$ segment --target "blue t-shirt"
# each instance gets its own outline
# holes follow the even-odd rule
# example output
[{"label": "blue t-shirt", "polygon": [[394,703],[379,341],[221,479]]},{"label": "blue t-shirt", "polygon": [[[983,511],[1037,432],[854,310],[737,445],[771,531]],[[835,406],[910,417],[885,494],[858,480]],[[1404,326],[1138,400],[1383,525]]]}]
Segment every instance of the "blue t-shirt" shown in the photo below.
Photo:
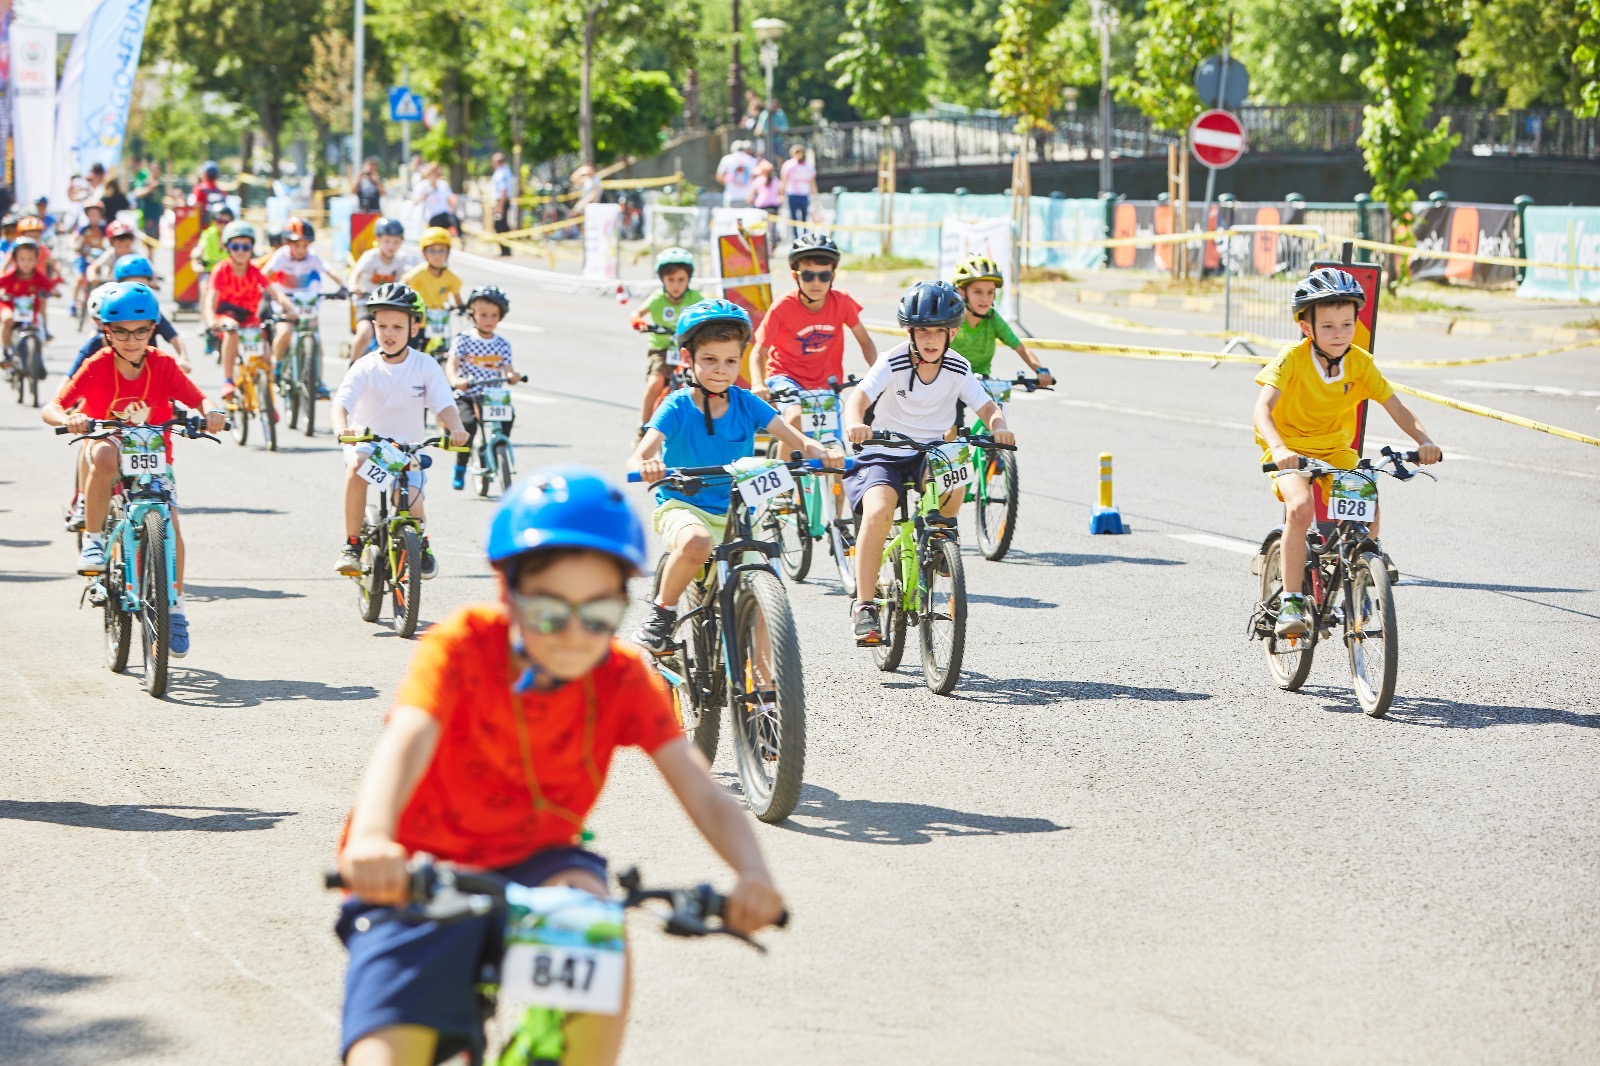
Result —
[{"label": "blue t-shirt", "polygon": [[[664,434],[663,460],[669,468],[720,466],[754,455],[754,433],[778,416],[774,408],[745,389],[732,387],[728,390],[729,410],[713,422],[714,434],[707,435],[704,412],[694,404],[694,390],[687,388],[676,391],[663,402],[649,422],[649,427]],[[722,515],[728,509],[731,487],[727,479],[711,479],[702,491],[691,497],[660,487],[655,491],[658,504],[674,499],[685,501],[715,515]]]}]

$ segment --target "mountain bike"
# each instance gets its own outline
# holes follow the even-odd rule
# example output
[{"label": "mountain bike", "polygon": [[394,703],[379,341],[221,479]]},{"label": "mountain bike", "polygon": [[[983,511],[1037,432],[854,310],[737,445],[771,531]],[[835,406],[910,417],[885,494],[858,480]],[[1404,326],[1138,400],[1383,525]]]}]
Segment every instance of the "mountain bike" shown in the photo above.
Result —
[{"label": "mountain bike", "polygon": [[[143,664],[143,687],[152,697],[162,697],[167,688],[170,647],[169,613],[176,602],[176,540],[169,533],[173,500],[170,466],[167,462],[165,432],[174,428],[189,439],[219,440],[205,431],[205,419],[196,415],[151,425],[126,423],[116,419],[92,421],[86,433],[73,437],[71,443],[118,438],[120,455],[120,479],[112,494],[105,524],[106,564],[104,574],[90,576],[82,598],[103,609],[107,664],[114,673],[125,670],[129,660],[133,620],[139,618]],[[59,436],[70,431],[64,426],[55,428]]]},{"label": "mountain bike", "polygon": [[[849,596],[855,596],[854,523],[838,478],[826,482],[804,475],[796,480],[794,489],[773,498],[757,516],[756,525],[782,548],[779,561],[786,576],[797,582],[804,581],[810,570],[813,542],[824,542],[833,557],[843,591]],[[773,392],[770,401],[777,408],[794,402],[801,407],[801,429],[809,438],[843,448],[840,392],[859,384],[853,375],[843,383],[831,377],[827,388],[816,390],[781,389]],[[771,440],[767,454],[775,456],[780,443]]]},{"label": "mountain bike", "polygon": [[449,308],[430,308],[425,310],[422,350],[442,363],[448,355],[452,338],[451,320],[452,313],[465,313],[466,308],[457,308],[454,312]]},{"label": "mountain bike", "polygon": [[[732,482],[725,532],[710,561],[690,585],[675,624],[671,649],[655,661],[672,692],[674,708],[686,733],[710,762],[715,760],[724,706],[731,720],[737,766],[747,807],[763,822],[781,822],[791,814],[798,801],[804,770],[806,734],[804,681],[796,626],[783,584],[769,561],[780,553],[777,545],[755,538],[749,513],[772,496],[792,488],[795,470],[822,468],[817,460],[780,461],[752,456],[730,465],[669,470],[660,483],[687,497],[699,493],[707,480],[724,479]],[[664,565],[657,564],[657,590]],[[638,482],[641,476],[635,471],[628,480]]]},{"label": "mountain bike", "polygon": [[259,421],[263,441],[268,451],[276,451],[278,417],[274,402],[273,364],[267,332],[263,326],[224,326],[237,333],[238,352],[235,367],[235,395],[226,402],[230,408],[232,433],[237,445],[247,444],[252,421]]},{"label": "mountain bike", "polygon": [[[1281,690],[1298,691],[1310,672],[1315,646],[1341,626],[1353,685],[1361,710],[1373,717],[1383,717],[1391,704],[1398,675],[1398,635],[1390,566],[1369,531],[1378,509],[1377,475],[1383,473],[1405,482],[1426,471],[1407,467],[1417,461],[1417,451],[1397,452],[1385,446],[1380,460],[1362,459],[1354,470],[1342,470],[1315,459],[1300,457],[1299,470],[1312,479],[1317,519],[1307,535],[1306,567],[1302,585],[1309,616],[1310,630],[1304,637],[1278,637],[1274,634],[1282,597],[1282,525],[1267,534],[1250,568],[1260,579],[1261,598],[1250,617],[1246,636],[1262,641],[1269,671]],[[1263,472],[1281,473],[1275,463],[1264,463]],[[1299,476],[1296,471],[1282,471],[1285,476]]]},{"label": "mountain bike", "polygon": [[[965,490],[963,503],[976,503],[975,525],[979,550],[990,561],[1001,561],[1008,552],[1015,532],[1020,493],[1017,460],[1013,451],[992,452],[978,447],[972,451],[972,478]],[[1020,372],[1011,380],[979,376],[979,381],[994,401],[1002,406],[1010,401],[1013,390],[1020,387],[1030,392],[1053,387],[1039,385],[1038,378]],[[974,418],[971,427],[960,427],[962,431],[982,435],[988,432],[981,419]]]},{"label": "mountain bike", "polygon": [[[675,344],[663,351],[666,384],[652,411],[652,415],[668,397],[688,383],[683,366],[679,363],[680,354]],[[647,323],[638,330],[642,333],[675,337],[675,331],[673,327]],[[652,349],[647,352],[647,356],[652,357],[657,353]]]},{"label": "mountain bike", "polygon": [[14,308],[11,359],[12,367],[8,374],[19,404],[31,403],[34,408],[40,407],[39,383],[47,376],[42,355],[44,330],[40,318],[41,304],[38,296],[16,296],[14,300]]},{"label": "mountain bike", "polygon": [[[620,1014],[626,977],[626,910],[640,908],[660,919],[666,934],[689,939],[720,935],[736,938],[765,954],[764,945],[722,924],[727,899],[707,884],[685,889],[645,888],[637,868],[625,869],[617,878],[623,896],[602,898],[569,886],[526,887],[491,872],[472,871],[418,855],[411,861],[407,907],[367,913],[368,922],[449,923],[488,916],[497,934],[481,959],[475,983],[480,1018],[487,1027],[502,1000],[521,1012],[510,1036],[495,1054],[476,1048],[468,1057],[473,1066],[560,1066],[567,1054],[565,1028],[570,1014]],[[343,878],[336,870],[324,873],[325,888],[343,889]],[[785,911],[776,924],[786,928],[789,916]],[[666,903],[665,914],[651,903]]]},{"label": "mountain bike", "polygon": [[476,468],[473,472],[477,479],[479,496],[487,496],[491,485],[498,482],[502,496],[507,492],[515,479],[514,454],[508,433],[514,418],[514,408],[511,391],[504,376],[497,376],[474,384],[475,394],[461,397],[461,401],[474,406],[477,421]]},{"label": "mountain bike", "polygon": [[316,404],[321,395],[322,383],[321,371],[322,347],[318,316],[319,305],[323,299],[345,299],[349,294],[344,290],[329,295],[314,290],[294,290],[289,293],[298,314],[293,323],[293,333],[289,348],[278,375],[278,383],[287,409],[289,429],[296,429],[304,414],[303,432],[308,437],[314,435]]},{"label": "mountain bike", "polygon": [[423,533],[421,521],[409,511],[412,469],[429,469],[432,457],[420,453],[434,445],[451,452],[464,450],[441,444],[444,438],[436,436],[414,444],[378,435],[344,435],[338,439],[345,444],[373,443],[375,447],[357,473],[379,490],[377,502],[366,506],[360,537],[361,573],[352,577],[358,587],[358,604],[363,621],[377,622],[386,596],[392,600],[392,627],[401,638],[414,637],[419,623],[422,580]]},{"label": "mountain bike", "polygon": [[[948,695],[958,683],[964,651],[967,600],[956,520],[940,514],[941,497],[969,482],[974,467],[973,450],[1011,451],[1016,446],[1000,444],[988,435],[964,434],[949,442],[924,443],[892,431],[875,431],[866,443],[915,450],[925,456],[921,478],[907,479],[905,501],[899,507],[891,535],[886,542],[874,599],[880,612],[884,641],[870,648],[875,663],[882,672],[896,671],[903,657],[907,628],[918,628],[925,684],[935,694]],[[910,503],[913,492],[917,497],[914,511]]]}]

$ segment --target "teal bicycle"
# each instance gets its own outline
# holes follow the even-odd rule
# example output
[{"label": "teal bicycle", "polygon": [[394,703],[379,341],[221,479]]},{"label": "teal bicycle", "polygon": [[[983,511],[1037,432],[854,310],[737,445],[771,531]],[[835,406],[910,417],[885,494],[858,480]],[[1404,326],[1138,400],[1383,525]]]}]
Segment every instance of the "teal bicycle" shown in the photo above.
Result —
[{"label": "teal bicycle", "polygon": [[[963,502],[976,504],[975,521],[978,549],[990,561],[1001,561],[1009,551],[1015,532],[1019,505],[1020,481],[1016,457],[1012,451],[972,448],[971,453],[971,478],[966,487]],[[980,382],[993,400],[1003,406],[1011,400],[1014,389],[1023,387],[1028,393],[1052,387],[1040,385],[1037,378],[1019,372],[1014,379],[1000,379],[979,375]],[[971,427],[961,427],[961,432],[984,436],[988,428],[975,416]]]},{"label": "teal bicycle", "polygon": [[292,323],[293,334],[288,351],[278,370],[278,384],[288,416],[289,429],[297,428],[303,415],[303,433],[308,437],[314,435],[316,405],[323,389],[321,373],[322,351],[318,311],[322,299],[346,299],[349,294],[344,290],[330,294],[310,289],[291,291],[290,296],[298,314]]},{"label": "teal bicycle", "polygon": [[[856,588],[854,523],[839,478],[802,473],[795,478],[794,488],[770,500],[757,515],[755,525],[769,539],[780,546],[779,562],[785,574],[794,582],[803,582],[810,572],[814,542],[825,542],[834,561],[844,594],[854,597]],[[843,383],[831,378],[827,389],[809,390],[784,389],[773,392],[771,402],[777,407],[792,403],[801,406],[801,430],[811,439],[843,449],[841,392],[859,383],[853,375]],[[778,458],[778,441],[768,443],[768,457]]]},{"label": "teal bicycle", "polygon": [[[193,415],[159,424],[133,424],[114,419],[91,421],[87,432],[72,438],[72,442],[118,439],[121,475],[110,502],[105,525],[107,558],[104,574],[91,575],[83,596],[93,605],[103,608],[107,665],[114,672],[124,672],[129,661],[134,618],[140,622],[144,688],[152,697],[162,697],[167,690],[170,649],[170,613],[176,602],[176,540],[169,532],[173,499],[171,474],[166,455],[166,430],[175,429],[188,438],[220,441],[205,431],[205,419]],[[64,425],[55,429],[58,436],[70,433]]]},{"label": "teal bicycle", "polygon": [[508,433],[515,416],[512,396],[506,377],[495,377],[472,383],[476,393],[460,398],[474,408],[477,422],[476,463],[473,472],[477,479],[479,496],[487,496],[492,485],[498,483],[501,496],[507,492],[515,479],[514,453]]}]

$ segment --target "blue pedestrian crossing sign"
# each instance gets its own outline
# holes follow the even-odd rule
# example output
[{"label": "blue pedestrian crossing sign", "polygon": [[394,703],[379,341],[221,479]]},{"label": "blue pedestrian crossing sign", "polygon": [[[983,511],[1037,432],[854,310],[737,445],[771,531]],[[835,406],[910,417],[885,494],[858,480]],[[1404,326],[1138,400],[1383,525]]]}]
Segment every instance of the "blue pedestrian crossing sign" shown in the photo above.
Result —
[{"label": "blue pedestrian crossing sign", "polygon": [[417,122],[422,120],[424,112],[424,104],[422,98],[405,86],[396,86],[389,90],[388,97],[391,122]]}]

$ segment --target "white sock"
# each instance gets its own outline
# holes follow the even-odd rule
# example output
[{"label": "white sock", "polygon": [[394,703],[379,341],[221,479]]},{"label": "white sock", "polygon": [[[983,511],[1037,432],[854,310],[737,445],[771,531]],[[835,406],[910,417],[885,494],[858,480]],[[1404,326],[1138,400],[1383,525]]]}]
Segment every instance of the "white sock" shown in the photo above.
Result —
[{"label": "white sock", "polygon": [[176,598],[176,602],[173,609],[176,614],[186,614],[186,596],[180,593]]},{"label": "white sock", "polygon": [[674,607],[663,600],[659,598],[655,601],[656,606],[669,611],[673,611]]}]

